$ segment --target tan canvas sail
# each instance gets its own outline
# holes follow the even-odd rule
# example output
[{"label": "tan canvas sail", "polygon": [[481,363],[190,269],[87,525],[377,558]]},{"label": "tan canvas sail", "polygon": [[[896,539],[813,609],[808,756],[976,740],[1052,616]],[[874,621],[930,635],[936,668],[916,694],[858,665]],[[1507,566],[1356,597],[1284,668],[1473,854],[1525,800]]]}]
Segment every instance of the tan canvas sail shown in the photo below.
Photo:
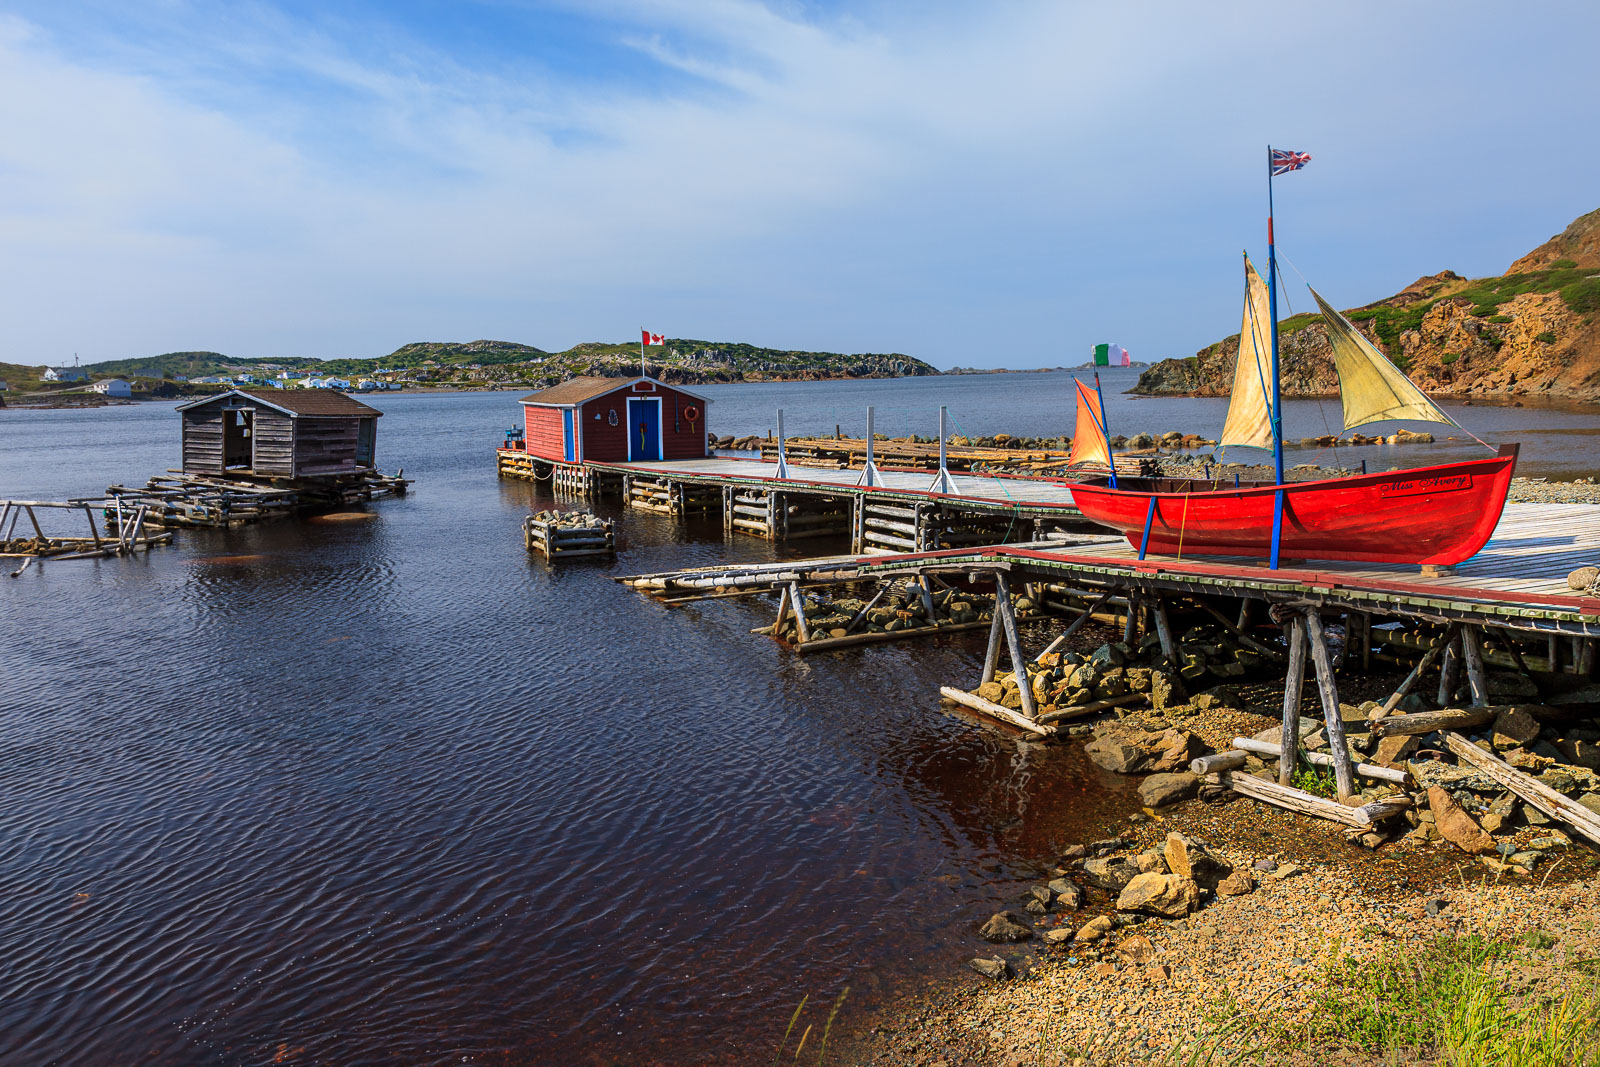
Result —
[{"label": "tan canvas sail", "polygon": [[1110,469],[1111,464],[1109,441],[1104,430],[1104,415],[1097,394],[1086,387],[1082,381],[1074,379],[1076,388],[1076,422],[1069,459],[1069,466],[1084,464]]},{"label": "tan canvas sail", "polygon": [[1339,379],[1345,430],[1376,421],[1399,420],[1416,420],[1458,425],[1413,384],[1404,374],[1339,312],[1329,305],[1315,290],[1311,289],[1325,319]]},{"label": "tan canvas sail", "polygon": [[1271,324],[1268,291],[1246,256],[1246,298],[1231,399],[1226,420],[1219,441],[1220,445],[1240,445],[1271,449],[1273,442],[1270,418],[1271,362]]}]

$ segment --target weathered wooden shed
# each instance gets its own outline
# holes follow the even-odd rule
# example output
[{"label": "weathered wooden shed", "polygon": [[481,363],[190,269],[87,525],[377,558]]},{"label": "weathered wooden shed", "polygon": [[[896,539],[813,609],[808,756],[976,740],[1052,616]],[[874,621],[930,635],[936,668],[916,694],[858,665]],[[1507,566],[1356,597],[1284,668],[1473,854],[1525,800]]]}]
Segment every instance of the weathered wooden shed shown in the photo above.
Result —
[{"label": "weathered wooden shed", "polygon": [[707,456],[707,398],[650,378],[577,377],[522,398],[525,415],[525,448],[530,454],[549,460],[572,462],[650,461],[695,458]]},{"label": "weathered wooden shed", "polygon": [[233,389],[181,405],[184,473],[228,473],[297,478],[346,474],[375,467],[376,420],[383,413],[334,389],[255,390]]}]

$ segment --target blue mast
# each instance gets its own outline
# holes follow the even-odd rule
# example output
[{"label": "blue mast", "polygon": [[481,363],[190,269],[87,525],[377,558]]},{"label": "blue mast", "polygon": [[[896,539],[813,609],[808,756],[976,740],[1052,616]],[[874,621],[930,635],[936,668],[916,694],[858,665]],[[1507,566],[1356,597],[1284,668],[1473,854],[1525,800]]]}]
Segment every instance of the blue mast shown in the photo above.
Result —
[{"label": "blue mast", "polygon": [[1117,477],[1111,451],[1108,428],[1108,417],[1105,413],[1105,408],[1098,370],[1094,374],[1096,386],[1097,399],[1100,405],[1100,418],[1095,420],[1098,428],[1106,440],[1106,447],[1110,472],[1110,486],[1114,489],[1118,488]]},{"label": "blue mast", "polygon": [[1281,394],[1279,364],[1279,339],[1278,318],[1276,310],[1276,272],[1273,215],[1272,176],[1273,172],[1272,151],[1269,144],[1268,150],[1269,206],[1268,234],[1269,248],[1269,316],[1271,320],[1271,363],[1272,393],[1270,423],[1272,431],[1276,482],[1281,485],[1284,481],[1281,411]]}]

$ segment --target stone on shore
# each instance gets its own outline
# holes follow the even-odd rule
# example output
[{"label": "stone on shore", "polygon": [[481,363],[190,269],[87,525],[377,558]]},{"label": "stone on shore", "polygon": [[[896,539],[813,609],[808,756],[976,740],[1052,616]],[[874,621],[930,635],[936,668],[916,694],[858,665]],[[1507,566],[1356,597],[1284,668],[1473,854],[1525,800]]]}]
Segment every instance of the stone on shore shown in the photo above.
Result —
[{"label": "stone on shore", "polygon": [[1491,743],[1496,750],[1505,750],[1524,746],[1536,742],[1540,735],[1540,725],[1528,712],[1518,707],[1510,707],[1498,714],[1491,731]]},{"label": "stone on shore", "polygon": [[1141,800],[1145,807],[1156,808],[1163,807],[1189,799],[1196,795],[1200,784],[1200,778],[1191,772],[1186,772],[1152,774],[1143,781],[1137,789]]},{"label": "stone on shore", "polygon": [[1010,912],[1000,912],[991,916],[979,930],[979,936],[988,941],[995,943],[1012,943],[1031,939],[1033,935],[1031,928],[1019,917]]},{"label": "stone on shore", "polygon": [[1113,924],[1110,918],[1102,915],[1094,918],[1079,928],[1075,935],[1075,941],[1082,943],[1092,943],[1101,940],[1111,932]]},{"label": "stone on shore", "polygon": [[1200,907],[1200,888],[1192,879],[1170,874],[1146,873],[1133,878],[1119,895],[1116,906],[1119,911],[1142,912],[1166,918],[1183,918]]},{"label": "stone on shore", "polygon": [[1435,827],[1440,835],[1464,851],[1474,855],[1493,851],[1495,846],[1492,839],[1461,807],[1440,785],[1429,786],[1427,793],[1430,808],[1434,816]]},{"label": "stone on shore", "polygon": [[1174,832],[1167,835],[1164,848],[1164,855],[1169,869],[1172,874],[1191,879],[1203,887],[1215,889],[1219,882],[1234,872],[1231,864],[1215,856],[1198,841]]},{"label": "stone on shore", "polygon": [[1218,882],[1215,891],[1219,897],[1227,897],[1247,895],[1255,890],[1256,882],[1253,876],[1247,871],[1236,871]]},{"label": "stone on shore", "polygon": [[1087,859],[1083,866],[1084,876],[1093,885],[1108,892],[1120,892],[1133,878],[1141,873],[1137,865],[1125,858],[1118,857]]},{"label": "stone on shore", "polygon": [[1056,905],[1061,908],[1074,910],[1081,906],[1083,898],[1083,889],[1065,877],[1052,880],[1047,886],[1056,896]]},{"label": "stone on shore", "polygon": [[1004,959],[1000,957],[974,958],[969,961],[969,967],[983,976],[995,980],[1003,980],[1012,976],[1012,970],[1010,964]]},{"label": "stone on shore", "polygon": [[1134,935],[1123,940],[1114,950],[1115,954],[1126,963],[1132,965],[1142,964],[1150,962],[1155,958],[1156,948],[1148,937],[1141,935]]}]

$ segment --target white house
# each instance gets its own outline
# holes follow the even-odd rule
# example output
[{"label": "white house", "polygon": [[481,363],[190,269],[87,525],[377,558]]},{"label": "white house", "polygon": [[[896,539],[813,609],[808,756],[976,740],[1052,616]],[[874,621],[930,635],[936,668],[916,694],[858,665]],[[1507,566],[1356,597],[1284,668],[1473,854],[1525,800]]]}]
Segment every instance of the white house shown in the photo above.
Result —
[{"label": "white house", "polygon": [[111,397],[120,398],[130,398],[132,394],[131,386],[128,381],[118,378],[95,381],[90,388],[95,392]]},{"label": "white house", "polygon": [[66,382],[83,380],[87,378],[87,372],[75,368],[61,367],[47,367],[41,377],[42,381],[59,382]]},{"label": "white house", "polygon": [[0,392],[7,391],[9,390],[9,386],[6,381],[0,380]]}]

